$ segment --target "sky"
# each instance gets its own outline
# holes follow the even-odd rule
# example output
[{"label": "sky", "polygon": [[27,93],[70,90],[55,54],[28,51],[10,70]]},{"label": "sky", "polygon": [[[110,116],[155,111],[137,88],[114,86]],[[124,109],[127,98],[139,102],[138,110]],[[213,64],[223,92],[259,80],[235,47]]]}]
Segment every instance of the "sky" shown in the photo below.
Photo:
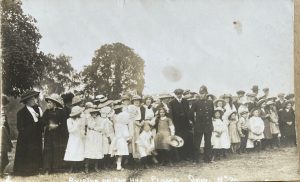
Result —
[{"label": "sky", "polygon": [[137,54],[145,60],[145,86],[144,93],[150,94],[164,92],[170,92],[177,88],[189,89],[197,92],[201,85],[206,85],[209,92],[216,94],[233,93],[241,89],[249,93],[252,85],[259,85],[261,91],[263,87],[269,87],[271,95],[281,92],[293,92],[294,85],[293,46],[293,0],[193,0],[187,1],[181,0],[52,0],[23,0],[22,7],[25,13],[34,17],[37,21],[37,26],[42,36],[40,43],[40,51],[57,55],[63,53],[72,57],[71,63],[76,70],[81,71],[84,65],[90,65],[95,50],[106,44],[120,42],[134,49]]}]

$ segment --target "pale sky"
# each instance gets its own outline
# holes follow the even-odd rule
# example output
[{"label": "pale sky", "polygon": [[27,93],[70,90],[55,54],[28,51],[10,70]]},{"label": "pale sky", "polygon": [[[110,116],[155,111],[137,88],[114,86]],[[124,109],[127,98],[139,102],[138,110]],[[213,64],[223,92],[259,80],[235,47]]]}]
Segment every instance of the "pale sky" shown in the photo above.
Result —
[{"label": "pale sky", "polygon": [[[200,86],[204,84],[208,86],[209,92],[217,94],[229,92],[234,94],[237,90],[242,89],[248,92],[253,85],[257,84],[260,88],[269,87],[271,94],[276,94],[281,91],[286,92],[293,92],[293,0],[287,0],[161,0],[30,0],[23,0],[23,9],[25,13],[33,16],[37,21],[37,25],[43,37],[40,42],[40,51],[57,55],[63,53],[72,57],[72,64],[76,70],[81,71],[84,65],[90,64],[95,50],[105,44],[120,42],[134,49],[145,61],[145,86],[144,93],[158,93],[164,91],[172,91],[176,88],[190,89],[198,92]],[[173,69],[181,74],[172,74]]]}]

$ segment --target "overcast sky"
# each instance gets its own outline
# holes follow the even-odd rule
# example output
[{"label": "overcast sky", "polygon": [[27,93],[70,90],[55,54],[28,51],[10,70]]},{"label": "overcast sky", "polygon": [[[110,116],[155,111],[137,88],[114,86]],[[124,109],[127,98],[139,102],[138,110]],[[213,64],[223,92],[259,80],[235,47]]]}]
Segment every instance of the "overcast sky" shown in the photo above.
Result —
[{"label": "overcast sky", "polygon": [[255,83],[261,87],[269,87],[272,93],[293,91],[293,1],[289,0],[161,0],[29,0],[23,0],[23,8],[24,12],[36,18],[38,27],[42,36],[40,43],[40,50],[57,55],[63,53],[72,57],[72,64],[78,71],[82,70],[84,65],[90,64],[95,50],[108,43],[120,42],[134,49],[145,61],[145,93],[156,93],[164,91],[172,91],[178,87],[198,91],[202,84],[208,85],[209,92],[218,94],[226,92],[235,93],[239,88],[248,91]]}]

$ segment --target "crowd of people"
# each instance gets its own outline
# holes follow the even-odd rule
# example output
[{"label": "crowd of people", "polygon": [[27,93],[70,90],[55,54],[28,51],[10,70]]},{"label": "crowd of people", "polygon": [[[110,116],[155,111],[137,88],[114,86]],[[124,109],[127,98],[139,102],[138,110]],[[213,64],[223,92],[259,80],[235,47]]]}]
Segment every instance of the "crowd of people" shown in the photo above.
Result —
[{"label": "crowd of people", "polygon": [[[207,86],[201,86],[198,94],[189,90],[177,89],[172,94],[164,93],[154,97],[149,95],[141,96],[124,93],[119,100],[109,100],[105,95],[97,95],[93,100],[86,100],[79,95],[68,93],[61,96],[54,93],[45,98],[47,109],[43,112],[39,104],[39,92],[32,90],[25,93],[20,100],[25,106],[17,112],[17,125],[18,135],[13,169],[14,175],[33,175],[43,172],[47,174],[59,171],[69,170],[69,172],[83,171],[88,174],[91,169],[97,171],[108,168],[119,170],[126,168],[148,168],[152,165],[171,165],[180,161],[190,161],[194,163],[199,163],[202,155],[205,163],[219,160],[229,154],[238,154],[268,150],[285,145],[296,146],[296,140],[294,94],[279,93],[276,97],[270,97],[268,88],[263,89],[264,94],[259,98],[258,93],[258,86],[253,86],[251,94],[241,90],[237,91],[236,96],[229,94],[224,94],[218,97],[208,93]],[[9,161],[7,156],[13,146],[10,140],[9,127],[6,115],[2,111],[1,127],[2,131],[1,156],[1,174]],[[2,99],[3,107],[10,101],[4,95]]]}]

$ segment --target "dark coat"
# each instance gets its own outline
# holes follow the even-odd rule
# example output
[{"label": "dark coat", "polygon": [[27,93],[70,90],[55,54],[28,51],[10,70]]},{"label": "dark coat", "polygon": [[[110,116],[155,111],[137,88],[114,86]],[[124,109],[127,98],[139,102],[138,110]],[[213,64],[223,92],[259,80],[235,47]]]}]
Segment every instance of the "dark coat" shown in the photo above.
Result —
[{"label": "dark coat", "polygon": [[189,105],[187,100],[183,98],[182,99],[180,103],[177,99],[175,99],[171,100],[169,104],[170,113],[170,117],[172,120],[175,127],[175,133],[181,132],[182,131],[186,131],[190,129],[189,122]]},{"label": "dark coat", "polygon": [[249,103],[248,104],[248,110],[250,113],[252,109],[256,107],[257,107],[257,103],[255,102],[251,102]]},{"label": "dark coat", "polygon": [[[17,114],[17,125],[18,135],[16,149],[14,165],[14,171],[18,176],[18,174],[23,175],[29,175],[37,172],[42,166],[42,123],[40,118],[38,122],[34,122],[33,117],[25,105]],[[39,113],[38,107],[34,107],[34,110]]]},{"label": "dark coat", "polygon": [[[66,123],[67,118],[66,114],[64,110],[60,108],[56,108],[55,110],[50,109],[52,110],[47,109],[44,113],[43,118],[43,123],[45,127],[44,141],[43,162],[44,168],[48,170],[55,169],[61,169],[66,166],[64,160],[65,148],[66,150],[68,132],[67,127],[67,121]],[[58,124],[58,127],[54,129],[50,130],[48,124],[53,123]]]},{"label": "dark coat", "polygon": [[277,101],[276,101],[275,105],[276,103],[276,108],[278,112],[282,110],[283,108],[284,110],[285,104],[285,100],[282,104],[279,100]]},{"label": "dark coat", "polygon": [[195,120],[193,116],[191,119],[192,122],[193,120],[194,126],[194,131],[196,132],[200,132],[209,133],[213,131],[212,116],[213,118],[214,110],[214,106],[212,101],[204,99],[198,99],[192,104],[191,111],[192,113],[196,113],[196,118]]},{"label": "dark coat", "polygon": [[[284,109],[279,112],[279,125],[281,129],[281,132],[284,137],[289,137],[294,136],[296,135],[295,126],[295,114],[293,109],[291,109],[288,111],[285,110],[287,109]],[[285,122],[293,122],[291,123],[293,124],[289,125]]]}]

